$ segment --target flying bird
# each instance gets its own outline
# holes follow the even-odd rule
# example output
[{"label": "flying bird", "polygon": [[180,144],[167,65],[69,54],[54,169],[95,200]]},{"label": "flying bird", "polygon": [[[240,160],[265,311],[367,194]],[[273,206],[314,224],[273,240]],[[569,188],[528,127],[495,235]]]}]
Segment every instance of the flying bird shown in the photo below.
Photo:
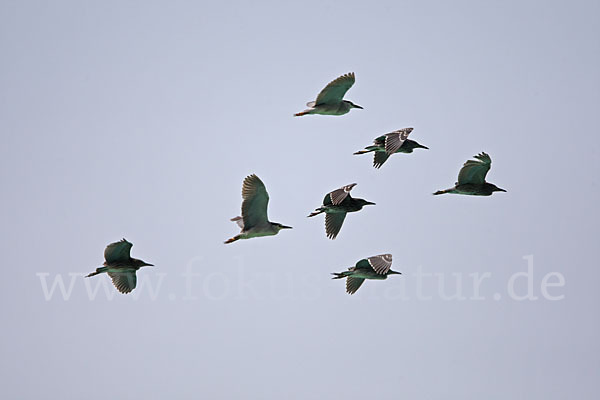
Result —
[{"label": "flying bird", "polygon": [[308,109],[295,114],[295,116],[301,116],[309,114],[334,115],[343,115],[347,113],[353,108],[357,108],[361,109],[364,108],[351,102],[343,99],[343,98],[346,93],[352,86],[355,82],[355,76],[353,72],[341,76],[329,83],[318,95],[315,101],[312,101],[307,104]]},{"label": "flying bird", "polygon": [[392,254],[384,254],[380,255],[374,256],[358,261],[354,267],[351,267],[346,271],[339,273],[331,273],[335,276],[331,279],[337,279],[346,278],[346,292],[352,295],[358,290],[363,283],[365,279],[384,280],[390,275],[402,273],[391,270],[392,260]]},{"label": "flying bird", "polygon": [[366,147],[365,149],[355,152],[354,155],[365,154],[365,153],[374,152],[374,157],[373,166],[376,168],[380,168],[393,153],[412,153],[414,148],[419,148],[428,149],[428,147],[422,145],[412,140],[408,139],[409,134],[413,131],[413,128],[404,128],[378,137],[374,140],[374,144]]},{"label": "flying bird", "polygon": [[374,205],[376,204],[359,198],[354,198],[350,196],[350,192],[357,183],[353,183],[342,187],[331,192],[326,195],[323,201],[323,205],[307,216],[312,217],[324,212],[326,213],[325,220],[326,236],[331,239],[335,239],[341,228],[347,213],[359,211],[366,205]]},{"label": "flying bird", "polygon": [[448,193],[467,195],[484,196],[488,196],[497,191],[506,192],[506,190],[500,188],[493,184],[486,182],[485,178],[491,166],[491,159],[489,155],[483,152],[473,157],[478,160],[469,160],[465,162],[458,175],[458,180],[453,188],[438,191],[432,194],[437,195]]},{"label": "flying bird", "polygon": [[136,271],[142,267],[147,266],[154,266],[141,260],[130,257],[130,251],[133,245],[124,238],[122,240],[108,245],[104,252],[105,261],[102,267],[97,268],[95,272],[90,273],[85,277],[89,277],[106,272],[112,280],[113,284],[119,292],[125,294],[131,292],[136,286],[137,280],[136,275]]},{"label": "flying bird", "polygon": [[278,223],[268,221],[267,209],[269,197],[264,184],[257,176],[253,174],[244,179],[242,190],[242,196],[243,200],[241,210],[243,215],[231,219],[231,221],[236,222],[241,229],[241,233],[223,242],[227,244],[240,239],[248,239],[256,237],[276,235],[281,229],[292,229],[292,227],[283,225]]}]

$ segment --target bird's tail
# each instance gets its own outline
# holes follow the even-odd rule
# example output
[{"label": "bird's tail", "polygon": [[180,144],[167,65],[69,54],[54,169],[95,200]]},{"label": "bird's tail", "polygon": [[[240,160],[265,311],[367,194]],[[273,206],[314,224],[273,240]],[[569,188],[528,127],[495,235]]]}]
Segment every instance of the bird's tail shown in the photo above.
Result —
[{"label": "bird's tail", "polygon": [[109,269],[106,267],[100,267],[96,269],[96,271],[89,274],[84,277],[89,277],[94,276],[101,273],[105,272]]},{"label": "bird's tail", "polygon": [[316,209],[316,210],[307,216],[308,217],[312,217],[324,212],[326,210],[322,209]]},{"label": "bird's tail", "polygon": [[310,110],[305,110],[301,112],[299,112],[294,114],[294,116],[301,116],[306,115],[310,113]]},{"label": "bird's tail", "polygon": [[367,153],[373,150],[362,150],[358,151],[352,154],[354,155],[358,155]]},{"label": "bird's tail", "polygon": [[240,235],[237,235],[229,239],[224,242],[226,244],[232,243],[240,239],[241,238]]}]

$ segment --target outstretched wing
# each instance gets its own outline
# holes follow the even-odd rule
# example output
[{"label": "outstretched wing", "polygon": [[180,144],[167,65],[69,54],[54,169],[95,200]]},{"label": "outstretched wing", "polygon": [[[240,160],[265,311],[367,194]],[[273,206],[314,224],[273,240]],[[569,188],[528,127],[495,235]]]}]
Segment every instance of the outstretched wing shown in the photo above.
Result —
[{"label": "outstretched wing", "polygon": [[404,142],[408,137],[413,128],[406,128],[392,132],[385,135],[385,150],[388,155],[395,153],[401,147]]},{"label": "outstretched wing", "polygon": [[[338,205],[342,203],[346,198],[349,194],[353,187],[357,185],[356,183],[352,183],[352,184],[347,185],[333,191],[328,194],[329,197],[332,205]],[[328,203],[325,200],[324,204]],[[327,195],[326,198],[327,200]]]},{"label": "outstretched wing", "polygon": [[383,254],[381,255],[374,256],[367,258],[369,264],[378,274],[385,275],[390,270],[392,263],[392,254]]},{"label": "outstretched wing", "polygon": [[137,281],[136,274],[135,270],[122,270],[124,271],[115,272],[109,271],[108,274],[111,278],[114,286],[116,287],[118,291],[124,294],[131,292],[136,286]]},{"label": "outstretched wing", "polygon": [[378,169],[379,168],[386,162],[390,155],[388,153],[379,151],[375,151],[374,154],[373,166]]},{"label": "outstretched wing", "polygon": [[365,279],[361,278],[353,277],[347,277],[346,282],[346,292],[351,295],[355,293],[360,287],[363,283]]},{"label": "outstretched wing", "polygon": [[245,178],[242,189],[242,196],[243,200],[242,207],[242,214],[244,229],[247,230],[258,225],[264,225],[268,223],[267,207],[268,205],[269,197],[264,184],[256,175],[253,174]]},{"label": "outstretched wing", "polygon": [[327,237],[334,240],[340,231],[347,213],[327,213],[325,217],[325,223],[326,233]]},{"label": "outstretched wing", "polygon": [[346,92],[351,88],[355,81],[355,76],[353,72],[341,76],[331,82],[319,93],[315,102],[316,105],[324,104],[329,103],[339,103],[343,98]]},{"label": "outstretched wing", "polygon": [[130,251],[133,245],[124,238],[122,240],[114,243],[109,244],[106,248],[104,252],[104,257],[107,263],[112,263],[122,261],[126,261],[130,259]]},{"label": "outstretched wing", "polygon": [[485,181],[485,177],[491,166],[491,159],[487,153],[483,152],[473,157],[479,161],[473,160],[467,160],[459,172],[457,185],[468,184],[483,184]]}]

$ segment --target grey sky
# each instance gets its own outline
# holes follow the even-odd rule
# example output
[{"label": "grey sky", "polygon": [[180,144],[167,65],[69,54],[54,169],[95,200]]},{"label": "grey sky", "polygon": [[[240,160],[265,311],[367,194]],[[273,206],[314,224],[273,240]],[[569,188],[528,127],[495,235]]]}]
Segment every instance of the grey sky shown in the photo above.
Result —
[{"label": "grey sky", "polygon": [[[237,2],[224,4],[176,1],[5,1],[0,1],[1,236],[4,276],[1,292],[0,370],[2,398],[363,399],[596,399],[599,393],[598,241],[600,88],[600,2],[541,1]],[[101,263],[104,246],[123,237],[134,243],[132,254],[157,266],[140,270],[138,277],[160,287],[154,299],[143,285],[130,295],[107,300],[103,290],[90,302],[82,276],[75,276],[73,290],[66,302],[57,292],[47,302],[41,281],[90,272]],[[240,212],[242,179],[255,172],[270,192],[269,219],[295,227],[272,237],[222,244],[239,230],[229,219]],[[306,218],[329,190],[357,181],[353,195],[378,203],[348,217],[336,241],[325,238],[323,217]],[[453,184],[462,163],[482,150],[494,160],[487,180],[509,191],[486,198],[430,195]],[[357,81],[346,97],[365,108],[340,117],[292,117],[331,80],[353,70]],[[381,282],[368,282],[353,296],[345,295],[343,281],[331,281],[329,273],[343,270],[361,258],[386,252],[394,254],[394,269],[404,273]],[[385,132],[412,126],[411,138],[431,148],[391,157],[381,170],[372,169],[372,157],[351,155]],[[526,270],[532,254],[535,301],[516,301],[506,294],[511,275]],[[454,274],[461,274],[466,300],[445,300],[439,296],[437,276],[422,280],[422,300],[416,291],[419,272],[442,276],[448,293],[456,292]],[[548,289],[563,300],[549,301],[540,294],[541,279],[552,271],[564,275],[565,285]],[[482,300],[472,300],[472,273],[491,274],[481,285]],[[520,295],[527,289],[523,278],[514,287]],[[186,267],[200,276],[185,280]],[[110,283],[104,275],[87,284]]]}]

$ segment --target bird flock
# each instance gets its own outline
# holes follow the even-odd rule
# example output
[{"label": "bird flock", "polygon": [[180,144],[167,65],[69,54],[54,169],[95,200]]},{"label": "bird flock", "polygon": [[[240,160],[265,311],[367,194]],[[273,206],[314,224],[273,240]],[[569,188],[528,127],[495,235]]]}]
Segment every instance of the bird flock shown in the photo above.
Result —
[{"label": "bird flock", "polygon": [[[226,245],[241,239],[247,239],[278,234],[280,230],[293,228],[282,224],[269,221],[267,212],[269,197],[265,185],[258,176],[252,174],[244,179],[242,187],[242,198],[241,215],[230,219],[241,228],[240,233],[225,241]],[[106,272],[119,292],[129,294],[136,286],[136,271],[142,267],[153,265],[130,256],[130,251],[133,245],[125,239],[107,245],[104,253],[105,263],[85,277],[89,277]],[[322,205],[307,216],[313,217],[325,212],[325,234],[330,239],[334,239],[338,236],[348,212],[359,212],[365,205],[375,205],[375,203],[359,198],[352,197],[350,193],[357,184],[353,183],[336,189],[325,195]],[[495,191],[507,192],[493,184],[486,182],[485,178],[491,166],[491,157],[484,152],[474,156],[475,160],[467,160],[459,172],[457,181],[452,188],[436,191],[433,195],[456,194],[478,196],[489,196]],[[349,73],[339,77],[328,84],[318,95],[315,101],[307,102],[307,109],[293,115],[300,116],[315,114],[340,116],[347,113],[354,108],[364,108],[344,99],[345,94],[355,83],[355,73]],[[333,273],[333,279],[346,278],[346,293],[353,294],[359,289],[365,279],[384,280],[390,275],[402,273],[391,270],[392,254],[382,254],[359,260],[355,265],[340,273]],[[353,154],[358,155],[374,152],[373,167],[379,169],[394,153],[412,153],[414,149],[427,149],[429,148],[407,138],[414,129],[409,127],[385,134],[374,139],[373,144]]]}]

